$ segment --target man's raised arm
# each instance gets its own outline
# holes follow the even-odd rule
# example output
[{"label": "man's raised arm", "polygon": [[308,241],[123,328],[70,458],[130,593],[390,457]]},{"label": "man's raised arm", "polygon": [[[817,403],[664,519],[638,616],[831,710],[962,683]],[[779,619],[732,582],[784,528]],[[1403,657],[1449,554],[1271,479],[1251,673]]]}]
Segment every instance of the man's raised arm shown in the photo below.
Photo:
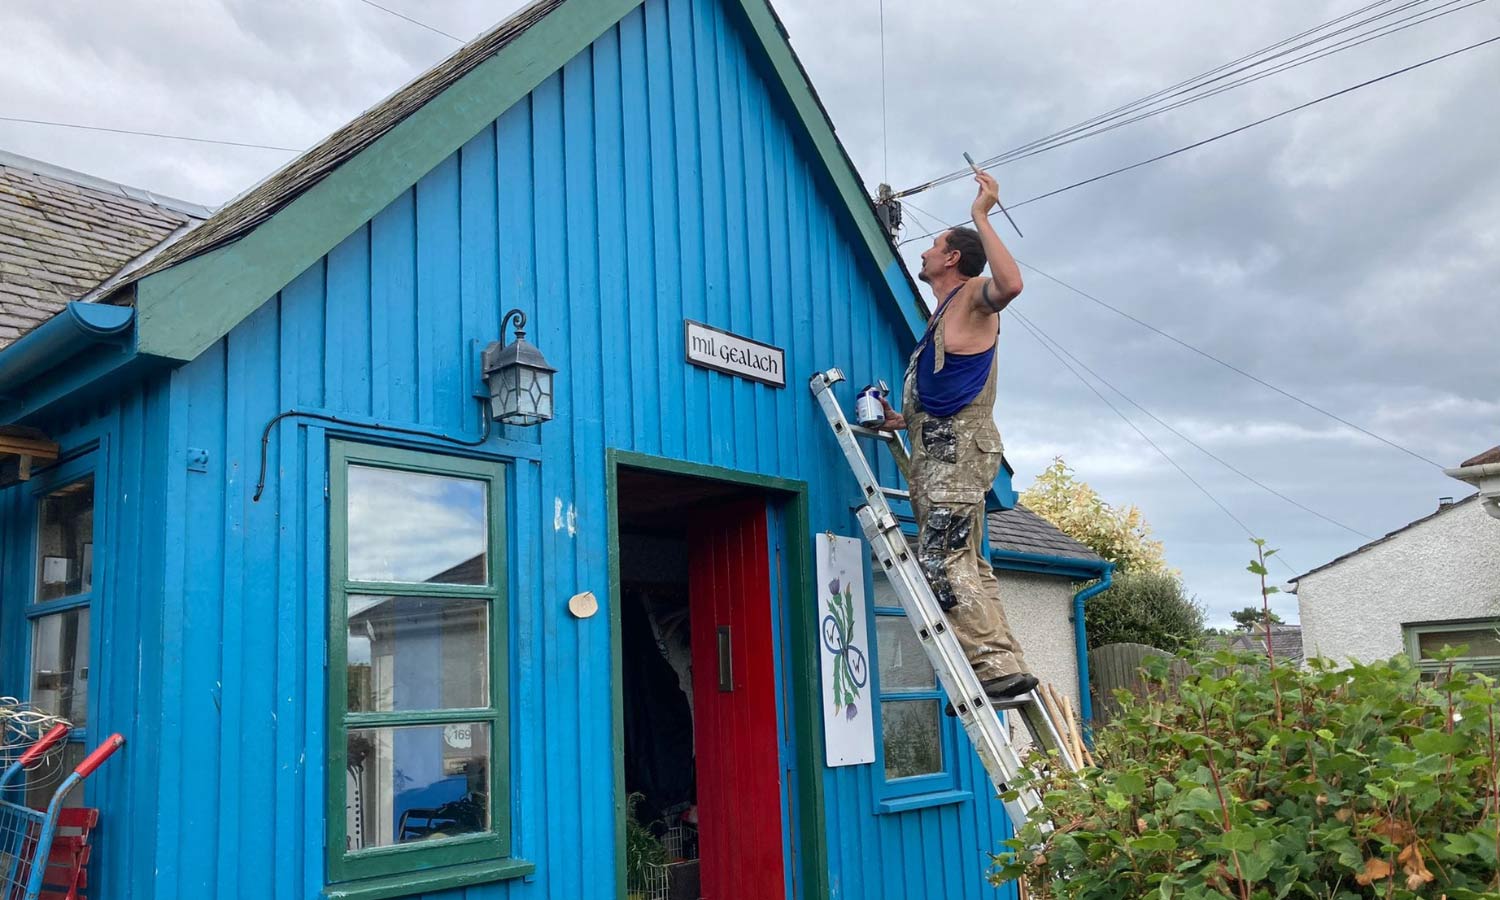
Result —
[{"label": "man's raised arm", "polygon": [[992,277],[972,279],[970,295],[974,310],[983,314],[999,313],[1023,290],[1023,282],[1019,266],[1000,238],[990,219],[990,212],[998,203],[998,185],[995,179],[986,172],[980,171],[976,176],[979,192],[971,208],[974,224],[983,245]]}]

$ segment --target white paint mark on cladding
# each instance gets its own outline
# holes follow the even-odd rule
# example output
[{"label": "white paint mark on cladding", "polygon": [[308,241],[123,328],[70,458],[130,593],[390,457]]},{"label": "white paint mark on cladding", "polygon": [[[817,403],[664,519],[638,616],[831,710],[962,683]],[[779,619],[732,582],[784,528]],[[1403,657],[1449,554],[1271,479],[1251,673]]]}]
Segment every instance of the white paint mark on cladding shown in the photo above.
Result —
[{"label": "white paint mark on cladding", "polygon": [[577,529],[577,511],[573,504],[569,504],[567,516],[567,526],[570,537],[576,537]]},{"label": "white paint mark on cladding", "polygon": [[560,532],[564,528],[563,517],[563,502],[561,497],[555,498],[554,519],[554,530]]}]

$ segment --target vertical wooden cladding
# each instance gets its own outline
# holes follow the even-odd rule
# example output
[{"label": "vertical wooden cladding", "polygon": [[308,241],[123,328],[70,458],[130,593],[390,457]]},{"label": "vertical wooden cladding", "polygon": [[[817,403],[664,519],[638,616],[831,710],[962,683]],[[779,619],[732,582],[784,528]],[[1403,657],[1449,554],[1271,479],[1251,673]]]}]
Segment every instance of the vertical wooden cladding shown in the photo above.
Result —
[{"label": "vertical wooden cladding", "polygon": [[739,502],[695,521],[691,530],[690,613],[692,636],[695,750],[700,820],[702,896],[708,900],[758,900],[785,896],[774,635],[770,580],[771,576],[765,500]]},{"label": "vertical wooden cladding", "polygon": [[[613,898],[616,894],[610,644],[605,615],[579,621],[565,614],[565,598],[584,589],[608,597],[605,449],[616,448],[808,482],[812,530],[853,534],[851,483],[800,379],[832,365],[858,380],[898,380],[912,335],[880,296],[886,292],[826,175],[742,42],[736,18],[715,0],[649,0],[323,258],[159,390],[164,409],[122,426],[171,461],[158,489],[163,508],[142,512],[141,528],[165,522],[166,597],[133,628],[160,628],[166,643],[156,673],[142,676],[140,697],[159,695],[160,758],[151,780],[111,788],[106,803],[128,805],[139,829],[121,877],[141,896],[306,898],[323,888],[325,571],[324,425],[287,419],[270,432],[265,497],[253,503],[262,428],[283,410],[310,409],[475,437],[480,427],[478,349],[498,338],[501,313],[518,306],[531,318],[528,336],[558,369],[555,421],[534,429],[500,429],[509,440],[539,445],[540,458],[510,464],[513,852],[538,864],[534,878],[431,895],[446,898]],[[827,834],[797,837],[828,842],[832,896],[884,900],[912,896],[990,896],[982,877],[994,803],[961,804],[877,817],[871,767],[824,771]],[[685,365],[680,344],[684,317],[786,348],[789,385],[782,391]],[[177,461],[189,446],[208,451],[209,472],[189,474]],[[976,761],[964,783],[982,793],[984,781]]]}]

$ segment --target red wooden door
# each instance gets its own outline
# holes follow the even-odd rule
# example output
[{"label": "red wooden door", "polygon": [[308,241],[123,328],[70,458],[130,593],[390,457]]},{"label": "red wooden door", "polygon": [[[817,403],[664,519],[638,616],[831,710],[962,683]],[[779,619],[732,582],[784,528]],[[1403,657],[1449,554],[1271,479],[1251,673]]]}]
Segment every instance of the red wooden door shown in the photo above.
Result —
[{"label": "red wooden door", "polygon": [[773,617],[770,605],[770,573],[766,505],[760,501],[731,504],[693,522],[690,573],[695,745],[699,812],[701,895],[704,900],[778,900],[785,896],[777,722]]}]

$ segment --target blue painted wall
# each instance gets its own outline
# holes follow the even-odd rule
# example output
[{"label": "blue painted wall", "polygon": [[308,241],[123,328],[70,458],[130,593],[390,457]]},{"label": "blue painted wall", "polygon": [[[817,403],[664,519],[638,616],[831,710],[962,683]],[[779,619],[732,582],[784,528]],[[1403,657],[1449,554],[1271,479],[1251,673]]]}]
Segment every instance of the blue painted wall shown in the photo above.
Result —
[{"label": "blue painted wall", "polygon": [[[166,379],[160,378],[89,406],[88,411],[38,422],[64,449],[58,469],[72,475],[93,472],[95,479],[95,573],[90,617],[89,680],[90,699],[85,743],[91,748],[115,731],[127,736],[128,745],[83,784],[83,803],[101,808],[101,825],[92,837],[96,846],[91,882],[109,888],[89,895],[105,898],[152,895],[151,860],[159,811],[157,790],[164,779],[162,766],[197,765],[195,752],[181,763],[186,736],[161,733],[161,673],[175,663],[171,648],[163,643],[163,583],[167,400]],[[31,630],[25,619],[25,605],[34,595],[36,572],[35,528],[38,496],[45,491],[50,472],[39,470],[35,482],[0,490],[0,695],[27,697]]]},{"label": "blue painted wall", "polygon": [[[262,431],[275,415],[293,408],[477,437],[478,349],[498,336],[502,311],[519,306],[531,317],[530,337],[559,369],[556,421],[536,429],[506,429],[486,451],[511,456],[510,517],[514,853],[538,863],[533,879],[443,894],[443,898],[611,898],[615,896],[609,619],[574,620],[565,599],[583,589],[608,597],[605,450],[612,447],[808,482],[812,531],[851,533],[854,486],[804,385],[810,372],[837,364],[860,383],[880,376],[897,383],[913,338],[890,302],[885,278],[857,248],[844,210],[742,40],[733,16],[714,0],[650,0],[292,283],[204,355],[120,402],[99,426],[111,434],[116,553],[95,686],[105,721],[131,727],[130,765],[106,772],[95,799],[112,811],[101,895],[156,897],[314,897],[324,882],[325,440],[360,429],[291,418],[271,429],[266,496],[253,503]],[[878,771],[866,766],[824,771],[832,896],[865,900],[996,897],[982,877],[1004,819],[999,804],[982,798],[903,814],[877,815]],[[684,364],[683,319],[695,319],[786,348],[789,385],[778,391]],[[960,784],[984,798],[985,776],[970,752]],[[9,528],[23,528],[12,490],[0,499]],[[187,471],[189,447],[208,452],[207,472]],[[7,619],[7,662],[19,640]]]}]

